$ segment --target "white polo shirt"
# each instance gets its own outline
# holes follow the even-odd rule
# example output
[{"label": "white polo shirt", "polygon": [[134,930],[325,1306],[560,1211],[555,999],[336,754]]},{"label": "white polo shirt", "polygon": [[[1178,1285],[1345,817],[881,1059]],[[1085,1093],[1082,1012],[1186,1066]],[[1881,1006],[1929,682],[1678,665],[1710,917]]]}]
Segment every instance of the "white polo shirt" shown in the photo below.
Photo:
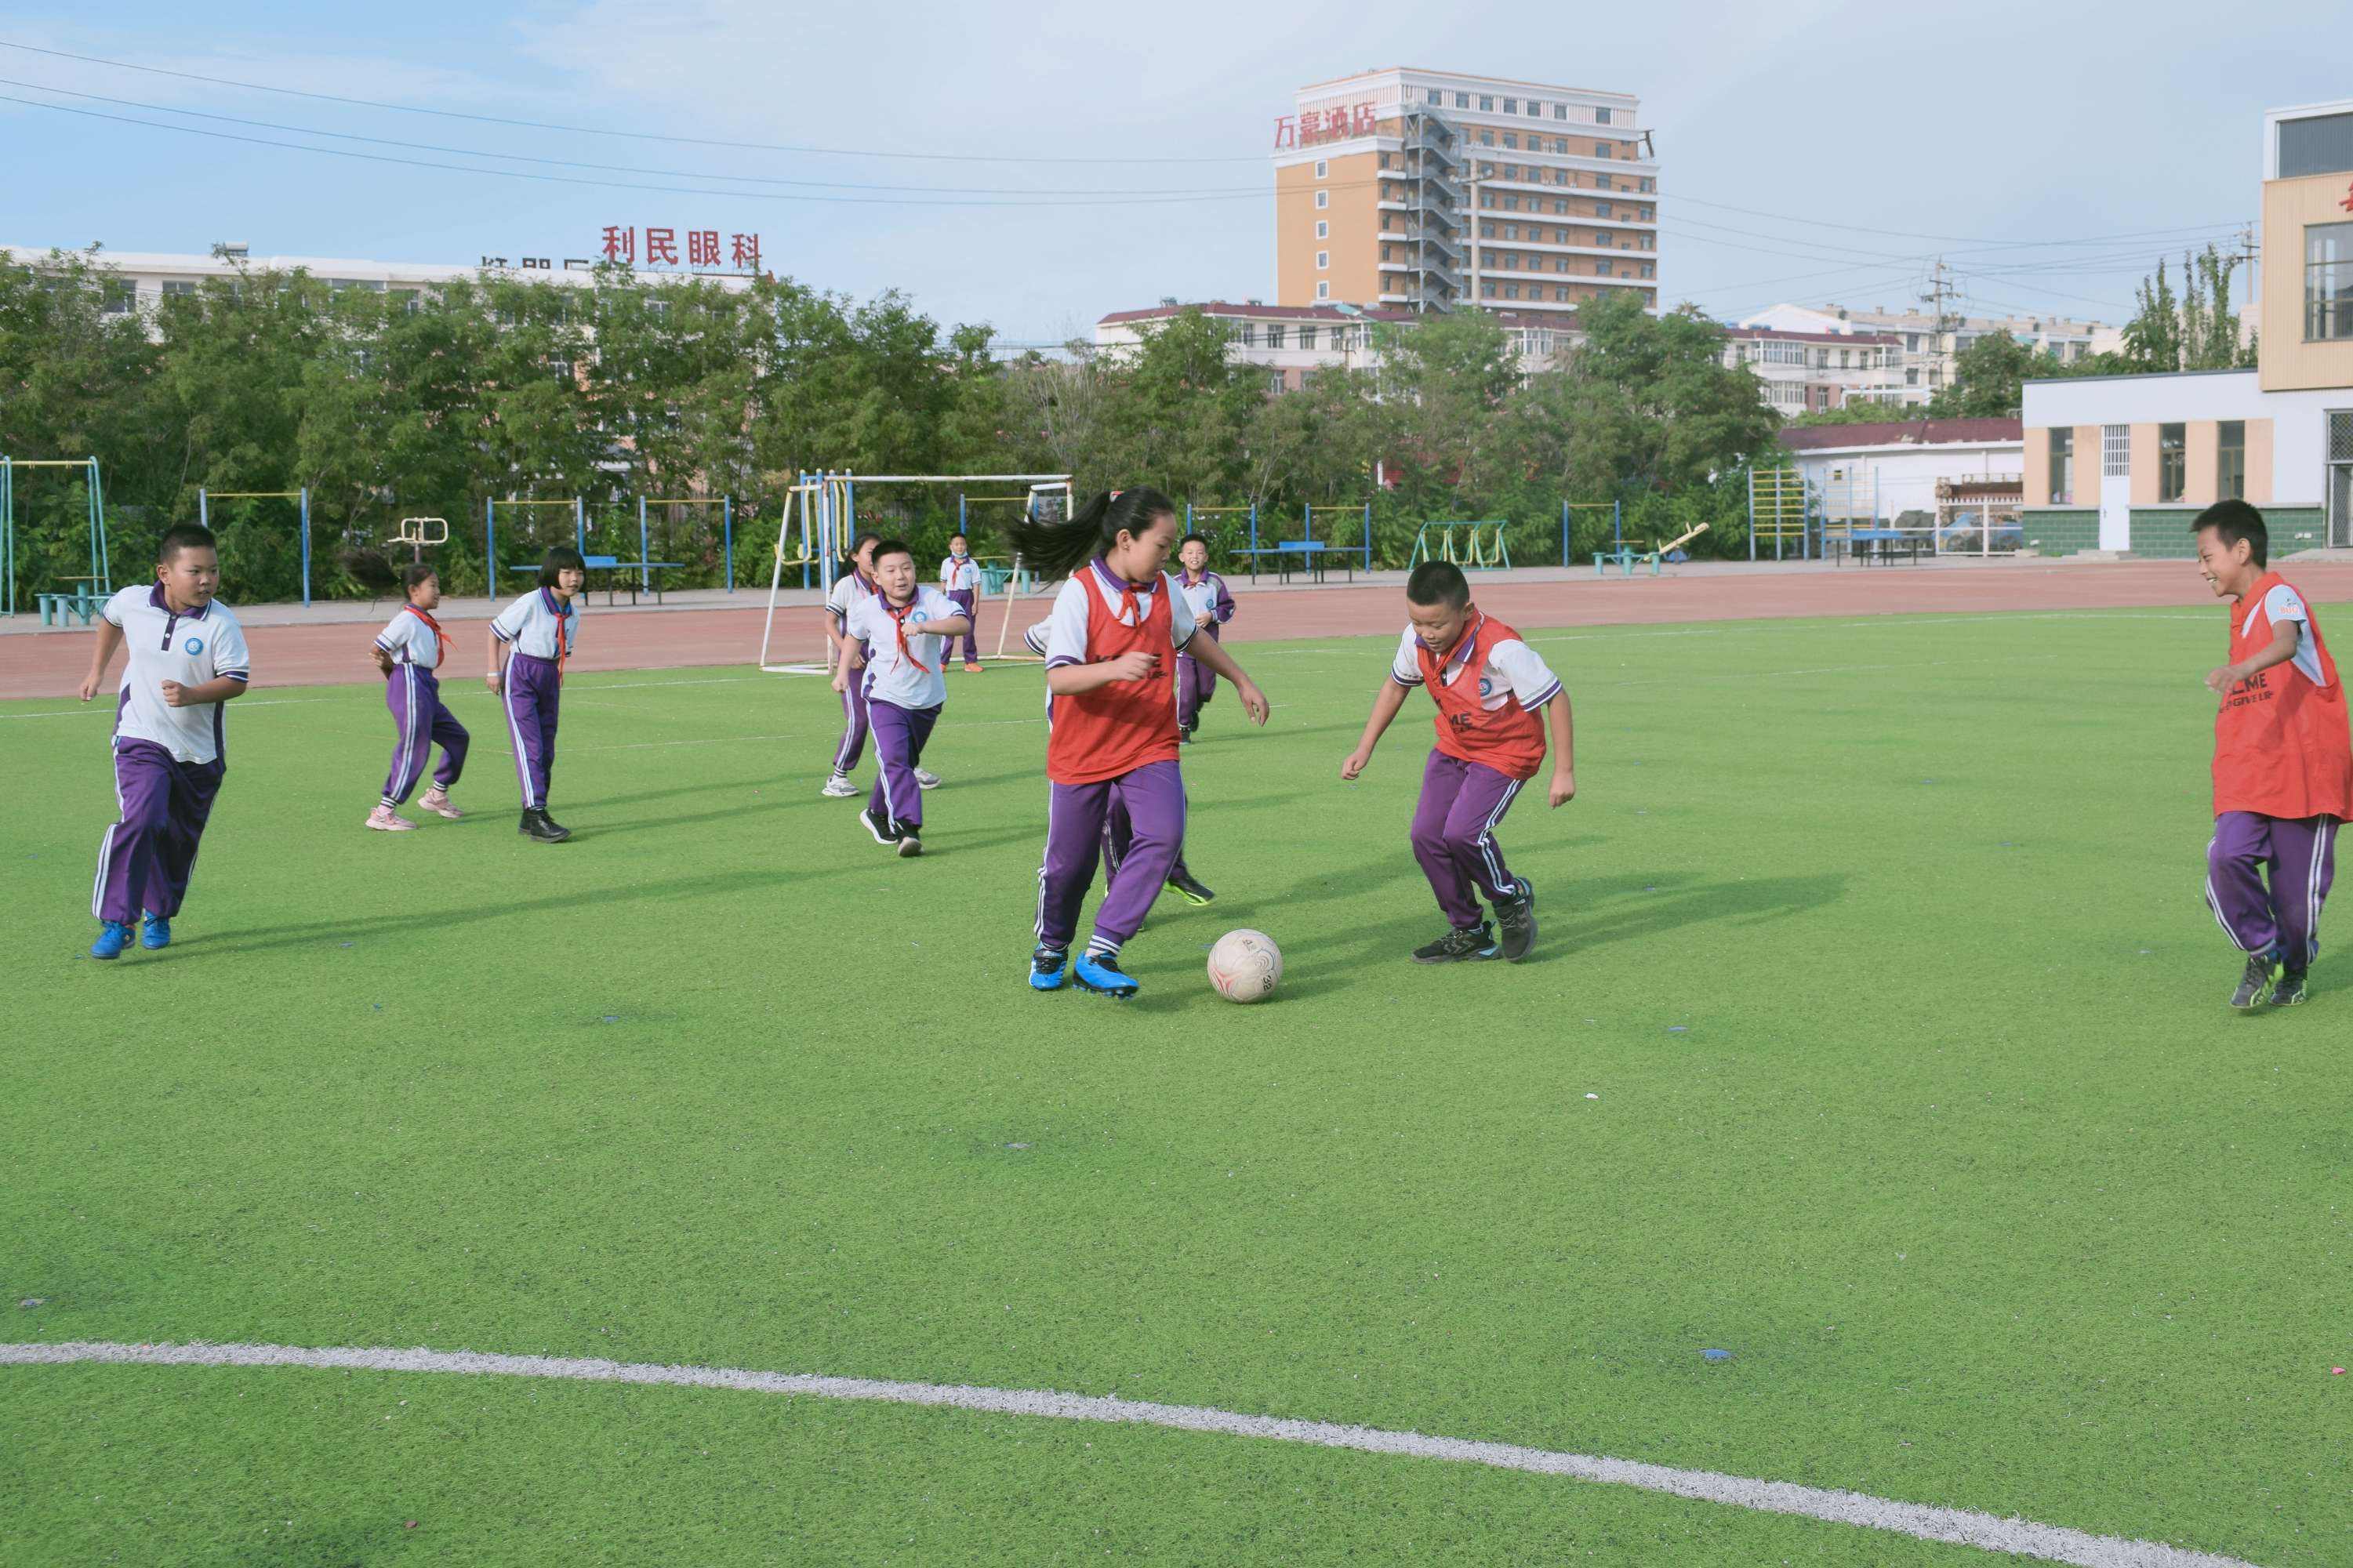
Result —
[{"label": "white polo shirt", "polygon": [[868,700],[881,700],[909,710],[943,704],[946,691],[942,670],[949,639],[917,632],[917,625],[965,614],[962,608],[936,589],[918,585],[906,616],[907,651],[901,653],[894,619],[887,600],[879,591],[857,601],[849,611],[844,636],[865,643],[869,658],[859,677]]},{"label": "white polo shirt", "polygon": [[541,586],[517,598],[492,621],[492,630],[501,641],[513,644],[516,651],[551,662],[557,662],[563,654],[576,647],[578,623],[580,616],[580,595],[559,609],[552,591]]},{"label": "white polo shirt", "polygon": [[951,555],[943,559],[939,571],[940,583],[944,592],[968,591],[977,593],[983,581],[978,563],[968,555],[961,559]]},{"label": "white polo shirt", "polygon": [[374,644],[398,663],[409,664],[425,670],[436,670],[440,661],[440,642],[431,624],[406,605],[375,638]]},{"label": "white polo shirt", "polygon": [[[2298,591],[2284,582],[2274,584],[2265,595],[2257,612],[2274,630],[2282,622],[2298,622],[2303,629],[2292,664],[2316,686],[2325,686],[2317,647],[2310,631],[2310,615]],[[2254,617],[2250,616],[2248,624],[2251,634],[2253,628]]]},{"label": "white polo shirt", "polygon": [[250,658],[241,628],[229,607],[216,600],[196,612],[182,613],[169,610],[160,584],[120,589],[100,612],[109,623],[123,630],[128,657],[120,686],[115,738],[146,741],[164,748],[176,761],[198,764],[221,760],[225,752],[224,703],[215,702],[173,708],[165,702],[161,685],[167,680],[195,687],[227,676],[243,682],[249,678]]},{"label": "white polo shirt", "polygon": [[[1171,648],[1181,649],[1189,642],[1196,629],[1192,617],[1183,613],[1185,600],[1174,576],[1163,572],[1155,583],[1138,585],[1124,584],[1099,558],[1079,568],[1060,588],[1048,622],[1048,668],[1092,662],[1089,651],[1090,595],[1099,598],[1116,622],[1133,626],[1148,620],[1155,595],[1169,595]],[[1123,611],[1123,605],[1132,604],[1133,609]]]},{"label": "white polo shirt", "polygon": [[[1525,641],[1512,638],[1496,641],[1490,649],[1481,684],[1482,707],[1490,711],[1501,709],[1514,696],[1524,710],[1533,712],[1550,701],[1562,689],[1561,681]],[[1424,684],[1418,653],[1422,645],[1415,629],[1409,625],[1402,635],[1391,670],[1392,679],[1401,686],[1417,687]],[[1465,668],[1479,628],[1477,622],[1465,629],[1440,672],[1443,682],[1451,688]]]}]

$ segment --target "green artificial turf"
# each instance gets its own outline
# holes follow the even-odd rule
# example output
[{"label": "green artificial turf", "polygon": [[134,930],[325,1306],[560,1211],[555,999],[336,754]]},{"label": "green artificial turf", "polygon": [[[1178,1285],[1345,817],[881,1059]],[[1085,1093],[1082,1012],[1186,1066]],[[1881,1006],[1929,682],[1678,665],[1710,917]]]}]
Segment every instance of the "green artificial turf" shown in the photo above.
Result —
[{"label": "green artificial turf", "polygon": [[[1126,955],[1145,991],[1132,1005],[1024,988],[1045,793],[1037,670],[953,676],[921,860],[896,860],[818,794],[839,718],[823,683],[728,669],[575,676],[567,688],[553,805],[572,844],[522,841],[497,709],[477,684],[448,689],[477,742],[460,823],[364,832],[392,741],[378,688],[259,689],[230,711],[230,770],[173,949],[89,962],[90,863],[113,805],[101,714],[56,701],[0,704],[0,942],[12,984],[0,1077],[0,1338],[426,1346],[1071,1390],[1504,1441],[1858,1490],[2295,1565],[2353,1562],[2347,1278],[2353,963],[2325,951],[2303,1009],[2236,1018],[2223,1005],[2241,963],[2200,902],[2217,610],[1602,628],[1532,633],[1577,701],[1580,798],[1555,813],[1529,791],[1499,837],[1541,897],[1531,963],[1418,968],[1404,954],[1442,925],[1405,841],[1430,712],[1417,695],[1357,785],[1337,781],[1392,639],[1240,646],[1277,710],[1261,733],[1222,691],[1186,757],[1191,866],[1221,897],[1207,910],[1165,898]],[[0,1368],[0,1557],[12,1563],[1341,1562],[1964,1564],[1984,1552],[1571,1481],[1198,1435],[702,1391],[305,1370]],[[1256,1008],[1219,1001],[1201,973],[1208,944],[1238,925],[1271,932],[1287,956],[1282,994]]]}]

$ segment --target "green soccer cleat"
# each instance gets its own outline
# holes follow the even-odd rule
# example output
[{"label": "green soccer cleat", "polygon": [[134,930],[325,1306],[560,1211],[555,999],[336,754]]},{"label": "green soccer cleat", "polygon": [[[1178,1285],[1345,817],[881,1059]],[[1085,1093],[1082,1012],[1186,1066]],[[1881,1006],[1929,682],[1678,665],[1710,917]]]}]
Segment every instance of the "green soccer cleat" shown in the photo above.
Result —
[{"label": "green soccer cleat", "polygon": [[2230,1005],[2233,1010],[2247,1011],[2262,1005],[2272,994],[2274,983],[2281,973],[2281,966],[2273,953],[2268,950],[2249,955],[2241,982],[2230,999]]},{"label": "green soccer cleat", "polygon": [[2300,1005],[2307,999],[2306,971],[2300,970],[2284,970],[2274,984],[2271,996],[2271,1005],[2276,1008]]},{"label": "green soccer cleat", "polygon": [[1519,882],[1519,897],[1495,904],[1496,923],[1500,935],[1500,953],[1506,962],[1518,963],[1525,959],[1532,948],[1537,931],[1534,910],[1535,898],[1532,885],[1522,878]]},{"label": "green soccer cleat", "polygon": [[1192,875],[1180,860],[1171,870],[1166,879],[1166,885],[1194,906],[1204,907],[1214,901],[1215,893]]},{"label": "green soccer cleat", "polygon": [[1414,963],[1437,963],[1493,959],[1498,956],[1500,952],[1486,922],[1472,927],[1451,929],[1445,936],[1414,950],[1412,955]]}]

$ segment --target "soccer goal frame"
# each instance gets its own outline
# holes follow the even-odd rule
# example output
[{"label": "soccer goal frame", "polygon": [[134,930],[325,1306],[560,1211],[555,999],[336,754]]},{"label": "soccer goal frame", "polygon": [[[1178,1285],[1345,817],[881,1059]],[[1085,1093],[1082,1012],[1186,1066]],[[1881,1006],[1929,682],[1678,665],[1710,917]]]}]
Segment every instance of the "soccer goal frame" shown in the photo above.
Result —
[{"label": "soccer goal frame", "polygon": [[[860,489],[889,487],[963,487],[978,484],[1022,484],[1028,488],[1029,517],[1037,517],[1052,498],[1059,496],[1066,519],[1075,508],[1071,475],[1065,473],[1016,473],[946,475],[867,475],[849,470],[804,470],[787,491],[779,525],[757,666],[765,673],[831,678],[832,650],[829,636],[820,643],[814,661],[795,661],[784,653],[776,624],[786,567],[799,566],[805,589],[814,587],[828,597],[848,546],[860,531],[856,519]],[[1017,552],[1004,582],[1004,608],[994,661],[1034,662],[1028,655],[1005,653],[1006,634],[1017,604],[1030,595],[1029,580]],[[797,532],[797,554],[788,554]]]}]

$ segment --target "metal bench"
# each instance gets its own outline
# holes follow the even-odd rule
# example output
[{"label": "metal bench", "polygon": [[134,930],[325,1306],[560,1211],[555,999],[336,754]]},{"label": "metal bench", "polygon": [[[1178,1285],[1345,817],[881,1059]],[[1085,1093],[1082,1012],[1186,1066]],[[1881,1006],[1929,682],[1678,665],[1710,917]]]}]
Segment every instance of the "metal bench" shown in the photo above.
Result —
[{"label": "metal bench", "polygon": [[[682,570],[684,563],[655,561],[622,561],[613,555],[591,555],[582,557],[587,574],[604,573],[612,574],[605,582],[608,606],[615,603],[614,595],[625,585],[630,594],[633,605],[637,604],[641,588],[652,594],[658,603],[662,602],[663,590],[657,574],[668,570]],[[510,566],[509,571],[536,577],[542,568],[537,564]],[[629,574],[638,574],[625,583],[618,579]]]},{"label": "metal bench", "polygon": [[1246,558],[1250,578],[1254,583],[1258,574],[1260,557],[1272,557],[1280,582],[1286,584],[1293,569],[1291,557],[1300,557],[1299,570],[1308,573],[1314,581],[1320,583],[1324,580],[1325,556],[1336,554],[1353,584],[1355,556],[1320,542],[1309,540],[1281,541],[1271,545],[1239,550],[1231,552]]},{"label": "metal bench", "polygon": [[110,596],[100,579],[93,577],[69,577],[59,580],[75,584],[70,590],[37,594],[42,625],[70,625],[75,616],[86,626],[93,623],[97,613]]}]

